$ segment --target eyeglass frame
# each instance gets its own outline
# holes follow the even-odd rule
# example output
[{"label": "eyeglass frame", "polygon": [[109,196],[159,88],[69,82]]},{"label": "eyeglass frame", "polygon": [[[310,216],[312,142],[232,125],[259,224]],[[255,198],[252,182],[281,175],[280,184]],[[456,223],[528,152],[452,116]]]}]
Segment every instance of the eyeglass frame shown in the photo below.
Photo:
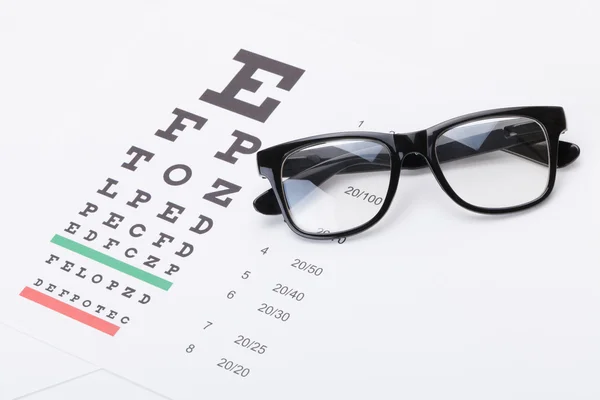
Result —
[{"label": "eyeglass frame", "polygon": [[[561,135],[567,130],[566,116],[561,106],[526,106],[493,109],[466,114],[437,124],[426,129],[407,133],[389,133],[366,131],[354,131],[320,134],[282,143],[257,152],[257,162],[259,175],[268,180],[272,187],[256,198],[253,204],[256,211],[266,215],[282,215],[285,222],[294,233],[309,239],[332,239],[351,236],[365,231],[380,221],[386,213],[392,203],[398,187],[400,175],[406,157],[410,155],[421,155],[428,163],[422,167],[429,166],[442,190],[458,205],[470,211],[482,214],[504,214],[516,212],[531,208],[548,198],[554,187],[557,169],[571,164],[580,154],[578,145],[560,140]],[[451,129],[463,124],[493,117],[522,117],[530,119],[539,124],[545,132],[548,145],[549,158],[548,162],[549,176],[546,188],[538,198],[520,205],[500,208],[492,208],[477,206],[464,201],[452,188],[441,169],[436,150],[436,143],[439,137]],[[375,216],[363,224],[348,230],[332,233],[309,233],[300,229],[294,222],[287,204],[283,183],[283,167],[287,158],[301,149],[340,139],[373,141],[386,147],[390,156],[390,170],[389,187],[380,209]],[[273,203],[273,193],[277,203]]]}]

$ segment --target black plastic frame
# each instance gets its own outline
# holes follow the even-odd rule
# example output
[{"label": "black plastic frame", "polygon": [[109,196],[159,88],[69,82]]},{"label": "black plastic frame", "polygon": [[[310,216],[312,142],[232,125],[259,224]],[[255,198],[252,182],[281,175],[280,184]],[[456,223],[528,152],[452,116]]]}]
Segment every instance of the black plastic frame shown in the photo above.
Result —
[{"label": "black plastic frame", "polygon": [[[257,161],[260,175],[269,180],[272,188],[257,198],[254,203],[255,209],[263,214],[272,215],[281,213],[288,226],[297,234],[303,237],[313,239],[328,239],[351,236],[364,231],[376,224],[387,212],[392,202],[398,186],[401,170],[408,156],[417,155],[423,156],[441,187],[455,203],[468,210],[484,214],[500,214],[516,212],[535,206],[547,198],[554,187],[557,169],[568,165],[580,155],[579,147],[571,143],[559,141],[560,136],[567,128],[565,113],[561,106],[527,106],[496,109],[477,112],[461,116],[420,131],[394,134],[362,131],[332,133],[313,136],[284,143],[257,152]],[[508,117],[525,117],[535,120],[544,128],[547,136],[549,155],[549,175],[548,184],[542,195],[531,202],[514,207],[500,208],[488,208],[472,205],[461,199],[454,191],[442,173],[436,152],[436,141],[443,133],[459,125],[485,118]],[[369,222],[350,230],[327,234],[317,234],[304,232],[295,225],[288,209],[283,191],[283,179],[282,166],[287,157],[301,148],[325,142],[333,139],[369,139],[385,145],[389,150],[391,157],[391,168],[390,185],[380,210]],[[275,194],[278,210],[274,204],[269,204],[271,191]]]}]

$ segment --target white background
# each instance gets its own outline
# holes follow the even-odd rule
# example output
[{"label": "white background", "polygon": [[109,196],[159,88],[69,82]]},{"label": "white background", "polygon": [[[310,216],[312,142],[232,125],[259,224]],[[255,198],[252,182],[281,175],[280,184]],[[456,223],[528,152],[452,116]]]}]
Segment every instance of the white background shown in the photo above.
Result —
[{"label": "white background", "polygon": [[[489,219],[467,214],[446,198],[430,175],[405,176],[394,208],[373,234],[353,244],[376,250],[377,271],[365,276],[350,268],[341,281],[340,296],[369,282],[362,304],[348,322],[360,321],[363,344],[336,356],[357,363],[365,378],[354,383],[330,371],[320,383],[350,387],[363,397],[371,391],[383,398],[440,398],[591,399],[600,396],[600,321],[598,316],[600,275],[596,267],[597,182],[597,112],[599,105],[597,4],[591,1],[551,2],[524,1],[452,2],[343,2],[287,4],[274,1],[255,1],[251,8],[262,18],[253,22],[264,31],[273,23],[292,19],[317,34],[355,43],[361,65],[343,64],[343,80],[333,88],[357,86],[342,96],[355,96],[362,108],[325,121],[309,121],[313,130],[352,129],[356,120],[372,121],[374,128],[411,131],[472,110],[524,104],[559,104],[566,108],[569,130],[564,139],[580,144],[583,153],[577,164],[559,173],[555,194],[538,210],[506,218]],[[178,12],[196,17],[198,25],[211,16],[213,4],[145,2],[93,6],[64,2],[3,2],[0,14],[2,61],[0,68],[3,196],[1,203],[4,212],[20,216],[20,224],[11,218],[1,233],[7,250],[14,238],[26,238],[33,243],[47,241],[47,232],[36,232],[34,225],[60,226],[73,205],[61,205],[81,174],[95,174],[90,166],[105,164],[105,157],[126,134],[130,143],[157,125],[143,123],[146,114],[167,113],[175,106],[169,77],[177,68],[162,70],[150,66],[158,54],[144,50],[131,54],[137,42],[142,43],[149,24],[158,21],[176,27]],[[99,368],[49,349],[3,326],[0,369],[0,398],[11,399]],[[108,386],[124,398],[131,383],[105,376],[80,387],[83,392],[57,387],[30,397],[36,399],[89,397],[89,385]],[[19,267],[14,254],[0,267],[7,282]],[[387,83],[364,74],[371,58],[374,70],[395,78]],[[223,30],[211,40],[244,34],[222,20]],[[289,241],[297,240],[280,225],[265,225],[266,234],[284,234]],[[401,304],[397,313],[372,313],[372,307]],[[243,16],[242,3],[225,2],[222,7]],[[387,355],[369,353],[367,343],[379,343],[378,350],[387,347]],[[168,42],[156,44],[170,58]],[[316,348],[326,361],[337,358]],[[348,80],[356,67],[360,82]],[[387,358],[386,365],[385,373],[376,367]],[[193,60],[193,47],[182,59]],[[341,93],[323,91],[333,100]],[[193,92],[200,94],[207,85],[199,85]],[[115,134],[115,121],[119,121],[119,134]],[[349,345],[358,339],[350,333]],[[394,256],[380,255],[396,249]],[[153,398],[147,392],[138,398]]]}]

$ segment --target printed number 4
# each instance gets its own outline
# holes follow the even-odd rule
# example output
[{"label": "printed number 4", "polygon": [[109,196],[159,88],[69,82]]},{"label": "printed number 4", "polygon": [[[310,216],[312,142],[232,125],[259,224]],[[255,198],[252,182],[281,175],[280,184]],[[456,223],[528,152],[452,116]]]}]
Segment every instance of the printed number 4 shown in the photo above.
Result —
[{"label": "printed number 4", "polygon": [[260,251],[264,254],[262,255],[265,255],[269,249],[269,247],[265,247],[267,248],[264,248]]}]

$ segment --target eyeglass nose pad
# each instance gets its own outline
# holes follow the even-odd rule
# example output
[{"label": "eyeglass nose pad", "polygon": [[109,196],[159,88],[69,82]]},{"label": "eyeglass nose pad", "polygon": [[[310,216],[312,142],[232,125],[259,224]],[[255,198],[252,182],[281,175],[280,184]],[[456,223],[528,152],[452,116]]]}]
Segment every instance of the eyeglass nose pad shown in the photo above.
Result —
[{"label": "eyeglass nose pad", "polygon": [[504,138],[508,139],[509,138],[519,135],[521,132],[516,131],[514,127],[511,126],[507,126],[503,128],[504,134]]},{"label": "eyeglass nose pad", "polygon": [[504,138],[509,138],[517,135],[518,134],[507,127],[505,127],[504,129],[503,127],[504,134]]}]

